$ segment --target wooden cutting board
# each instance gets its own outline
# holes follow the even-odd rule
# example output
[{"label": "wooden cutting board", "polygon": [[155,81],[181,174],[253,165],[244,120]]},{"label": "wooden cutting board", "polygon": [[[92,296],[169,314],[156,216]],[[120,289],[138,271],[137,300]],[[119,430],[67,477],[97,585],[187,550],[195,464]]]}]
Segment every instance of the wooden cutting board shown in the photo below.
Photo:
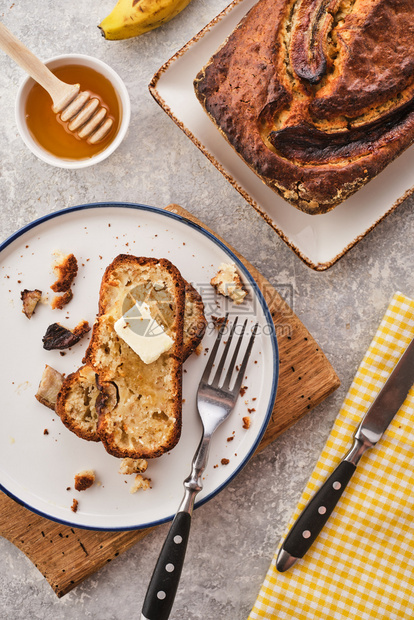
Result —
[{"label": "wooden cutting board", "polygon": [[[94,531],[68,527],[46,519],[33,513],[0,492],[0,535],[9,540],[26,554],[48,581],[59,598],[63,596],[87,577],[144,537],[150,530],[115,532]],[[276,401],[270,422],[258,450],[262,449],[329,395],[339,386],[339,379],[318,345],[288,305],[264,277],[234,249],[230,248],[245,265],[259,286],[269,306],[278,338],[280,370]],[[178,205],[170,205],[165,208],[203,226],[198,220]]]}]

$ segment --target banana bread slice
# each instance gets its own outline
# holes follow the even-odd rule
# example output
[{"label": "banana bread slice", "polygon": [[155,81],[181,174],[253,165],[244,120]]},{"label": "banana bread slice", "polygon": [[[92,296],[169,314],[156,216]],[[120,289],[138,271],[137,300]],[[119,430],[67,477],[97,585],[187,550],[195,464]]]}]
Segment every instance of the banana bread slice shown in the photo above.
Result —
[{"label": "banana bread slice", "polygon": [[[99,310],[98,326],[94,330],[90,345],[84,359],[85,365],[80,368],[65,379],[57,399],[56,410],[64,424],[81,438],[98,442],[104,434],[104,443],[107,449],[118,456],[132,456],[138,459],[136,449],[143,456],[143,445],[136,446],[136,441],[130,438],[119,441],[122,436],[119,425],[123,425],[124,416],[129,417],[123,409],[122,403],[133,411],[137,406],[140,413],[134,413],[132,417],[141,419],[141,425],[149,426],[145,435],[162,434],[162,428],[170,426],[162,411],[149,413],[148,408],[149,391],[152,399],[164,396],[154,389],[153,382],[162,381],[156,375],[158,366],[162,365],[170,352],[164,354],[155,362],[147,366],[143,363],[127,344],[122,341],[113,330],[113,319],[119,318],[124,310],[119,311],[119,299],[121,292],[113,296],[111,287],[119,288],[117,280],[123,281],[123,276],[119,277],[118,270],[123,268],[124,257],[118,257],[106,271],[102,282]],[[135,274],[120,286],[125,295],[124,300],[132,290],[134,299],[148,301],[152,299],[153,306],[161,310],[163,317],[167,307],[168,323],[172,325],[175,319],[170,307],[171,295],[165,276],[155,275],[153,267],[138,267],[139,277]],[[185,293],[184,298],[182,360],[185,361],[198,345],[203,337],[206,326],[203,303],[200,294],[189,284],[184,281]],[[109,328],[108,341],[114,340],[113,348],[120,347],[114,356],[118,361],[110,361],[90,362],[97,357],[101,358],[100,346],[96,347],[96,334],[105,332]],[[144,373],[139,381],[134,383],[134,388],[138,387],[135,404],[130,403],[130,372],[129,365],[130,359],[138,377],[141,369]],[[112,432],[118,436],[116,448],[109,444],[113,440],[108,438],[108,428],[112,425],[110,411],[104,411],[119,399],[113,411],[115,422]],[[134,271],[138,268],[136,261],[146,260],[128,256],[128,271],[131,266],[131,257]],[[105,431],[98,432],[99,410],[105,421]],[[145,457],[150,459],[150,451],[145,447]],[[104,315],[111,315],[112,319],[108,322]],[[113,313],[113,307],[118,305],[118,312]],[[149,268],[151,277],[147,279]],[[128,291],[123,289],[126,283]],[[121,410],[121,416],[118,420],[118,414]],[[127,352],[128,358],[121,351]],[[108,374],[108,366],[112,369]],[[103,358],[108,358],[108,352]],[[104,407],[103,400],[107,400]]]}]

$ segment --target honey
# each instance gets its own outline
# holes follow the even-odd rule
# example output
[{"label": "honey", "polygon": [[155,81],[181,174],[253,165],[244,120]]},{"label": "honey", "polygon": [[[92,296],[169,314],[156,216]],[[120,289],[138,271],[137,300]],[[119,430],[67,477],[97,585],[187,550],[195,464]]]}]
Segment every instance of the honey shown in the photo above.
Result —
[{"label": "honey", "polygon": [[68,129],[68,123],[61,121],[59,115],[53,112],[51,96],[36,82],[27,95],[25,113],[27,126],[34,140],[44,149],[55,156],[68,160],[78,160],[87,159],[102,151],[110,144],[117,134],[121,120],[121,105],[117,94],[111,82],[105,77],[92,68],[83,65],[69,64],[51,70],[60,79],[69,84],[80,84],[80,92],[85,91],[99,100],[101,105],[108,110],[106,118],[112,118],[114,124],[107,136],[96,144],[89,144],[86,138],[82,139]]}]

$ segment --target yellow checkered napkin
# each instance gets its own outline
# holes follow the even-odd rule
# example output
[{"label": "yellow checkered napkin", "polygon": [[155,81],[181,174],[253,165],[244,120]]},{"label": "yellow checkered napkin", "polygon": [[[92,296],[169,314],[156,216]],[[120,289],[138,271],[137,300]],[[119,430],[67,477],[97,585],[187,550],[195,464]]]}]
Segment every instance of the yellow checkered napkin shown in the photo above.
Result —
[{"label": "yellow checkered napkin", "polygon": [[[412,388],[404,403],[379,443],[364,454],[351,481],[330,518],[316,541],[306,555],[285,573],[277,573],[274,558],[249,619],[284,620],[399,620],[414,619],[414,389]],[[289,529],[307,503],[351,447],[353,434],[366,411],[381,389],[400,357],[414,337],[414,302],[400,293],[396,293],[364,358],[348,393],[316,467],[306,487],[290,524]]]}]

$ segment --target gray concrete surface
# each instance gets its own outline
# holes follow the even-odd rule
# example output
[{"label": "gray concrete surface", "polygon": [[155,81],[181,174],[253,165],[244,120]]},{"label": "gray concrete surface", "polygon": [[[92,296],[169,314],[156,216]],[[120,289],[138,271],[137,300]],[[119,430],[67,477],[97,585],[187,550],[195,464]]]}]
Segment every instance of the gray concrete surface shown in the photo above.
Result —
[{"label": "gray concrete surface", "polygon": [[[348,387],[394,291],[400,290],[410,297],[414,295],[413,251],[414,247],[413,200],[408,200],[327,272],[317,273],[306,267],[184,135],[150,97],[147,86],[155,71],[227,4],[225,0],[194,0],[183,13],[163,28],[142,37],[121,42],[104,41],[96,26],[112,7],[112,0],[57,2],[50,0],[10,0],[0,12],[0,19],[43,59],[67,51],[99,56],[121,74],[129,90],[132,104],[132,120],[128,136],[116,153],[99,166],[79,171],[56,170],[35,159],[20,140],[14,121],[14,98],[23,74],[10,60],[0,53],[0,204],[1,240],[36,217],[73,205],[106,200],[139,202],[161,207],[175,201],[202,219],[244,254],[275,286],[289,284],[294,288],[293,309],[323,348],[343,383],[338,391],[254,459],[222,493],[195,512],[186,561],[171,620],[242,620],[247,618],[279,540],[323,446]],[[151,572],[168,528],[162,525],[128,552],[119,557],[60,600],[30,561],[7,541],[0,538],[0,620],[80,620],[84,619],[117,620],[138,618]]]}]

